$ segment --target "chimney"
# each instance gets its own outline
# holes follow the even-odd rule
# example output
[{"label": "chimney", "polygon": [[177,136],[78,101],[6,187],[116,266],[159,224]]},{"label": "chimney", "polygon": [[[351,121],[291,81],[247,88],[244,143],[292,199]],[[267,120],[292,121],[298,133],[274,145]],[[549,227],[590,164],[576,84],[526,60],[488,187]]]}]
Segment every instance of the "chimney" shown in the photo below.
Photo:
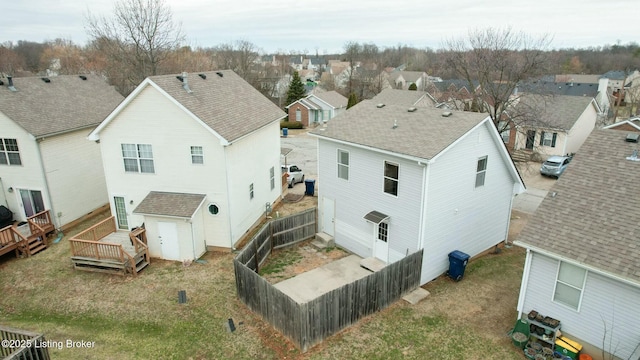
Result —
[{"label": "chimney", "polygon": [[17,90],[14,85],[13,82],[12,78],[11,76],[7,76],[8,82],[8,89],[11,91],[16,92]]}]

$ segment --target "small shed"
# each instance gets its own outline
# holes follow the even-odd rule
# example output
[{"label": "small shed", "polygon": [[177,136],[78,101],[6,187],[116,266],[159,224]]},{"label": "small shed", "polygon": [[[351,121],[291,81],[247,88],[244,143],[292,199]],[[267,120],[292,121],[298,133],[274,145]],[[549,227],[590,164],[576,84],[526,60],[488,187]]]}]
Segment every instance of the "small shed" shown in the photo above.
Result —
[{"label": "small shed", "polygon": [[146,230],[150,256],[163,259],[179,261],[196,260],[206,252],[206,247],[204,235],[203,205],[206,199],[206,195],[198,194],[163,192],[151,191],[135,209],[133,213],[144,216],[144,226]]}]

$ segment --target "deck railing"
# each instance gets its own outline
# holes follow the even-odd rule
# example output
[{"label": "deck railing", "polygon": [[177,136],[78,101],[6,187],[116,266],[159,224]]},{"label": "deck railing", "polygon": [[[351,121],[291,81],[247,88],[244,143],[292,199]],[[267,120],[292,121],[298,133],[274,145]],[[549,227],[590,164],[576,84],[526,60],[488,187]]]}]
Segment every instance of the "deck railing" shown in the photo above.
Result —
[{"label": "deck railing", "polygon": [[40,234],[47,233],[54,230],[54,226],[51,220],[50,210],[45,210],[29,217],[27,219],[31,233],[34,234]]},{"label": "deck railing", "polygon": [[30,255],[28,251],[28,240],[23,234],[18,231],[12,226],[7,226],[7,227],[0,229],[0,256],[14,250],[16,251],[16,256],[20,253],[25,254],[25,252],[28,257]]},{"label": "deck railing", "polygon": [[98,241],[112,233],[116,232],[117,230],[114,216],[112,216],[102,221],[79,233],[71,238],[73,240],[83,240]]},{"label": "deck railing", "polygon": [[3,326],[0,326],[0,339],[4,345],[0,347],[0,357],[3,359],[26,359],[49,360],[50,358],[48,351],[48,347],[42,345],[46,342],[44,335],[26,331]]},{"label": "deck railing", "polygon": [[70,241],[72,256],[77,256],[93,258],[99,260],[115,260],[120,262],[124,262],[126,253],[125,252],[121,245],[88,240],[70,239]]}]

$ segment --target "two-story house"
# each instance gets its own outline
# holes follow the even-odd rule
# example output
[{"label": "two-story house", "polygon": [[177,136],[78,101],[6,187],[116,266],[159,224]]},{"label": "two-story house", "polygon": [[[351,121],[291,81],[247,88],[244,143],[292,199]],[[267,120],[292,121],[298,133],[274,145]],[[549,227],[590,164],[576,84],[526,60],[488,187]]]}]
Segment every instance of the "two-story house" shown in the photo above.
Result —
[{"label": "two-story house", "polygon": [[14,214],[15,220],[22,221],[43,211],[50,210],[52,220],[56,228],[60,228],[109,203],[99,145],[86,141],[86,136],[125,98],[97,75],[63,75],[53,77],[28,77],[3,79],[0,84],[0,204],[7,206]]},{"label": "two-story house", "polygon": [[89,139],[100,142],[111,209],[120,229],[126,230],[145,225],[151,256],[172,260],[198,259],[207,249],[231,250],[281,197],[279,122],[286,114],[231,70],[190,74],[153,76],[146,79],[89,135]]},{"label": "two-story house", "polygon": [[440,109],[384,104],[368,100],[360,103],[334,119],[324,127],[317,128],[310,133],[318,138],[318,180],[322,185],[318,191],[320,231],[334,237],[337,244],[364,258],[372,257],[383,263],[391,263],[421,249],[425,249],[420,283],[429,282],[447,270],[449,253],[457,249],[473,257],[506,240],[513,197],[524,190],[524,185],[494,125],[486,114],[444,111]]}]

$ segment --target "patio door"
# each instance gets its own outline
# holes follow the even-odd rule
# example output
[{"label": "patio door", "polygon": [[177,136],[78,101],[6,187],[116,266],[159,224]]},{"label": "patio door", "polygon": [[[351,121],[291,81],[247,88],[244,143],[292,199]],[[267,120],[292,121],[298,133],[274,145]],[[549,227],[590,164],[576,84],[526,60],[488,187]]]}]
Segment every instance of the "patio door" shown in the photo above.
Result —
[{"label": "patio door", "polygon": [[19,191],[24,211],[27,218],[45,210],[44,203],[41,191],[24,189],[19,189]]},{"label": "patio door", "polygon": [[128,230],[128,223],[127,219],[125,201],[123,197],[114,197],[114,207],[116,212],[117,224],[119,229],[124,229]]},{"label": "patio door", "polygon": [[335,234],[335,205],[334,200],[323,196],[322,217],[322,227],[321,231],[329,235],[334,236]]},{"label": "patio door", "polygon": [[177,225],[172,222],[158,222],[158,237],[160,242],[162,254],[162,258],[168,260],[180,260],[180,252],[178,240],[177,229]]},{"label": "patio door", "polygon": [[533,149],[535,140],[536,131],[534,130],[528,130],[527,132],[526,145],[526,149],[531,150]]},{"label": "patio door", "polygon": [[379,223],[375,227],[374,257],[383,261],[386,263],[388,262],[388,223],[386,220]]}]

